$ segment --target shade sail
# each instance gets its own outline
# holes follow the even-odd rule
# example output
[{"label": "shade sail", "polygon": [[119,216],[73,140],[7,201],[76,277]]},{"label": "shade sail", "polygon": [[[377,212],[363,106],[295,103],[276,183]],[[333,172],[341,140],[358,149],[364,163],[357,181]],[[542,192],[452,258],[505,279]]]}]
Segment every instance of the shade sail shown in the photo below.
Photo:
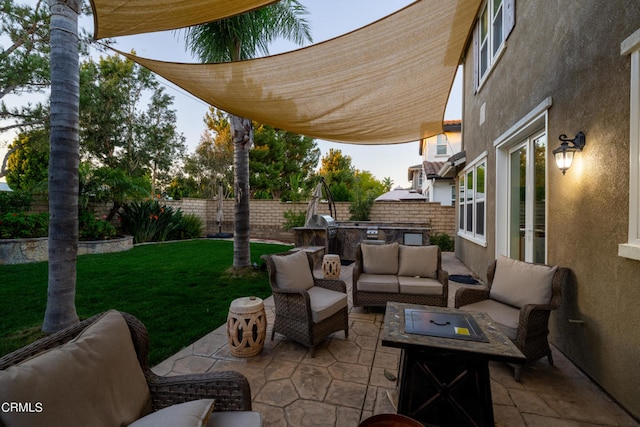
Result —
[{"label": "shade sail", "polygon": [[129,54],[125,55],[208,103],[230,113],[293,132],[320,139],[359,144],[384,144],[408,142],[442,133],[442,123],[450,89],[481,0],[421,0],[375,23],[337,38],[288,53],[240,62],[210,64],[190,64],[156,61]]},{"label": "shade sail", "polygon": [[264,6],[275,2],[276,0],[118,0],[91,0],[94,19],[94,37],[98,39],[182,28],[194,25],[217,20],[232,16]]}]

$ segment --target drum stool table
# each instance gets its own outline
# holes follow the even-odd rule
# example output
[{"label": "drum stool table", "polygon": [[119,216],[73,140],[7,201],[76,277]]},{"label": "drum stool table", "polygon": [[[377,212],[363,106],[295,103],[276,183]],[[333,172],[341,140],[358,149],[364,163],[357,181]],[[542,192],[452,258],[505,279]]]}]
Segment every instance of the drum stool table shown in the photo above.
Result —
[{"label": "drum stool table", "polygon": [[231,355],[238,357],[249,357],[257,355],[262,351],[265,341],[267,320],[262,299],[257,297],[244,297],[233,300],[230,305],[227,322],[227,333],[228,345]]},{"label": "drum stool table", "polygon": [[335,254],[328,254],[323,257],[322,269],[323,277],[326,279],[339,279],[341,270],[341,265],[340,256]]}]

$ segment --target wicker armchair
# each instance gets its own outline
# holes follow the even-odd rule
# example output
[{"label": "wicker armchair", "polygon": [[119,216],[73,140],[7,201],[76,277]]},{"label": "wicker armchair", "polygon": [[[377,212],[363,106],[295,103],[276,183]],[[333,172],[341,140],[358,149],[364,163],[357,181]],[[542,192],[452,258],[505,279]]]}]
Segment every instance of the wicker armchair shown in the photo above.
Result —
[{"label": "wicker armchair", "polygon": [[[273,340],[277,332],[311,349],[311,357],[314,356],[316,346],[331,334],[337,331],[344,330],[345,338],[348,337],[348,307],[345,281],[339,280],[330,280],[313,277],[313,260],[310,254],[303,251],[293,251],[283,254],[276,254],[265,257],[269,275],[269,280],[274,299],[275,311],[275,318],[271,338]],[[289,287],[279,286],[278,279],[283,272],[278,273],[274,257],[291,257],[297,259],[300,267],[304,267],[304,276],[308,273],[311,287]],[[306,264],[304,258],[298,254],[303,254],[306,258]],[[329,303],[325,302],[328,295]]]},{"label": "wicker armchair", "polygon": [[[551,281],[551,298],[547,304],[525,304],[518,308],[491,299],[491,291],[496,273],[497,260],[493,260],[488,267],[487,275],[488,283],[486,287],[478,288],[461,288],[457,290],[455,297],[455,307],[473,311],[486,311],[501,329],[514,343],[526,357],[526,363],[530,363],[546,356],[550,365],[554,364],[548,341],[548,323],[551,311],[559,307],[561,300],[561,290],[568,282],[570,270],[566,268],[558,267],[553,274]],[[515,327],[509,327],[505,321],[508,317],[509,309],[517,316]],[[522,365],[516,365],[514,376],[516,381],[520,381]],[[491,310],[495,310],[493,316]]]},{"label": "wicker armchair", "polygon": [[[165,377],[154,374],[148,365],[149,343],[147,330],[140,320],[127,313],[122,313],[129,328],[138,360],[148,384],[151,396],[153,412],[178,403],[207,398],[215,399],[215,411],[251,411],[251,393],[248,381],[242,374],[232,371],[223,371],[200,374]],[[46,350],[54,348],[69,342],[103,315],[98,314],[64,330],[46,337],[6,355],[0,359],[0,370],[4,370],[13,365],[21,362]]]}]

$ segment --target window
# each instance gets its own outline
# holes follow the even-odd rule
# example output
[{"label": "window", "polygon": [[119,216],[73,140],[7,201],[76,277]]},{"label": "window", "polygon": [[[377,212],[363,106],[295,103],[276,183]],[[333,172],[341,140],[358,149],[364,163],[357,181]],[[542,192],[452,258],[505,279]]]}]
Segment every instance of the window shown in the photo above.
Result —
[{"label": "window", "polygon": [[446,135],[442,134],[438,135],[437,134],[436,150],[437,148],[436,154],[439,155],[447,155],[447,149],[448,141]]},{"label": "window", "polygon": [[515,25],[515,0],[487,0],[481,9],[474,33],[475,81],[475,85],[477,90],[488,75],[491,68],[498,58],[502,51],[506,39]]},{"label": "window", "polygon": [[481,244],[486,244],[485,228],[486,222],[486,183],[485,179],[486,175],[486,154],[477,161],[467,167],[459,177],[459,195],[458,212],[459,216],[458,231],[458,235]]},{"label": "window", "polygon": [[618,255],[630,259],[640,260],[640,30],[638,30],[623,42],[621,46],[622,55],[631,55],[630,118],[630,166],[629,195],[629,218],[628,243],[619,244]]}]

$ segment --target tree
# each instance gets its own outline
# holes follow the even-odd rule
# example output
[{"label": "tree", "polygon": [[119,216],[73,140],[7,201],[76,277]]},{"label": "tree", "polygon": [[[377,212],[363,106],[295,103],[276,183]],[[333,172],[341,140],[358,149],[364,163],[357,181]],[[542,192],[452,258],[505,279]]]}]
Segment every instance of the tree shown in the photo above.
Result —
[{"label": "tree", "polygon": [[156,194],[158,189],[158,180],[169,183],[168,175],[170,168],[176,159],[182,158],[186,149],[185,142],[185,137],[177,132],[175,111],[169,108],[174,98],[165,93],[163,88],[159,88],[152,95],[148,110],[140,115],[138,119],[139,146],[137,148],[141,162],[149,168],[151,176],[151,188],[152,194]]},{"label": "tree", "polygon": [[[0,105],[0,133],[15,128],[29,129],[33,126],[43,126],[48,116],[48,109],[46,105],[39,103],[10,108],[5,104],[5,99],[17,95],[43,92],[49,85],[49,15],[42,0],[37,1],[35,7],[20,5],[11,0],[0,0],[0,33],[8,39],[10,44],[5,47],[0,45]],[[7,171],[7,159],[9,155],[19,149],[21,145],[13,144],[5,158],[0,160],[0,177],[5,176]]]},{"label": "tree", "polygon": [[78,217],[79,117],[79,84],[78,17],[81,11],[82,0],[49,0],[51,21],[50,28],[50,63],[51,75],[50,124],[49,193],[49,212],[50,216],[48,244],[48,294],[42,331],[49,332],[59,331],[79,321],[75,307],[76,267],[78,240]]},{"label": "tree", "polygon": [[[296,0],[284,0],[244,14],[207,24],[191,27],[186,34],[187,44],[190,50],[205,62],[237,61],[254,57],[259,53],[268,53],[268,46],[276,37],[282,37],[300,44],[311,40],[308,23],[301,16],[306,14],[306,9]],[[233,267],[237,269],[250,266],[249,233],[249,151],[253,142],[253,127],[250,119],[232,115],[230,119],[231,125],[231,133],[234,149],[234,188],[235,200],[234,253]]]},{"label": "tree", "polygon": [[321,160],[321,166],[319,173],[324,179],[332,194],[335,201],[352,201],[352,196],[351,190],[354,188],[356,170],[352,164],[352,160],[350,156],[344,156],[340,150],[330,149]]},{"label": "tree", "polygon": [[7,167],[6,180],[13,190],[22,190],[30,192],[38,192],[45,193],[48,176],[49,148],[49,133],[43,129],[37,129],[22,133],[17,136],[9,147],[10,153],[7,158]]},{"label": "tree", "polygon": [[[320,152],[314,139],[286,131],[275,129],[270,126],[254,123],[254,148],[250,154],[250,168],[251,174],[250,181],[251,189],[254,199],[262,195],[266,198],[279,199],[285,201],[292,201],[300,196],[310,194],[316,181],[313,169],[318,162],[320,156]],[[290,177],[295,175],[297,185],[292,185]]]},{"label": "tree", "polygon": [[[233,182],[233,147],[229,120],[224,112],[211,106],[204,119],[206,128],[196,149],[194,154],[185,158],[184,171],[188,176],[196,181],[198,189],[197,196],[210,199],[216,195],[220,183],[226,189],[226,193],[230,193],[231,189],[227,184]],[[184,181],[186,185],[189,181]]]}]

